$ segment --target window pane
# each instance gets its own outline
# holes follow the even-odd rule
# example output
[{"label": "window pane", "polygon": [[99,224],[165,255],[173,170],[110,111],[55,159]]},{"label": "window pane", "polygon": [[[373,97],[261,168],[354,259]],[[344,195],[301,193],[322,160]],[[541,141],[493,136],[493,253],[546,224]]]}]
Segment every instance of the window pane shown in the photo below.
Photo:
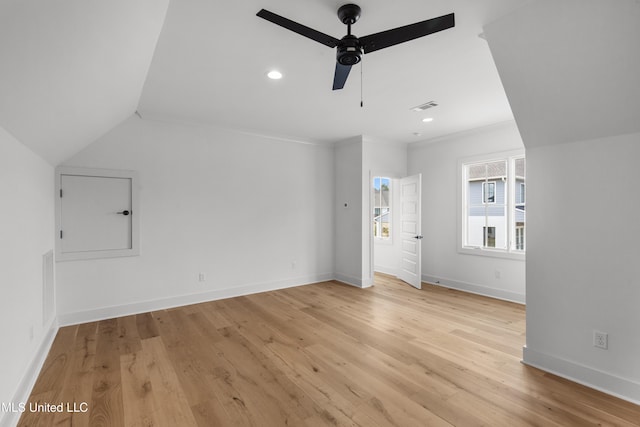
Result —
[{"label": "window pane", "polygon": [[483,227],[484,240],[483,245],[485,247],[490,247],[495,248],[496,242],[496,228],[494,227]]},{"label": "window pane", "polygon": [[508,162],[504,160],[494,161],[467,165],[465,170],[467,199],[466,220],[466,246],[491,248],[508,249],[508,226],[507,205],[508,201],[507,192],[508,187],[507,182]]},{"label": "window pane", "polygon": [[494,182],[483,182],[483,203],[495,203],[495,189],[496,183]]},{"label": "window pane", "polygon": [[373,205],[373,215],[374,219],[373,230],[374,237],[379,238],[390,238],[390,213],[391,191],[391,179],[383,177],[375,177],[373,180],[373,192],[374,196]]},{"label": "window pane", "polygon": [[515,181],[515,204],[513,213],[514,221],[514,230],[513,249],[520,251],[524,251],[526,247],[526,186],[525,182],[526,168],[526,160],[523,158],[514,159]]}]

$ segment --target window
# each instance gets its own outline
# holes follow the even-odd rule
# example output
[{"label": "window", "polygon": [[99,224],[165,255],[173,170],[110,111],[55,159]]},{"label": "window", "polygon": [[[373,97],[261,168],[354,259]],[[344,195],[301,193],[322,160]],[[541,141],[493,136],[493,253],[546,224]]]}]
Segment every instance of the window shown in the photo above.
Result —
[{"label": "window", "polygon": [[525,246],[524,245],[524,225],[516,225],[516,230],[515,228],[516,236],[516,250],[524,250]]},{"label": "window", "polygon": [[[525,250],[526,221],[525,216],[525,159],[522,152],[512,153],[460,162],[462,179],[461,240],[460,251],[473,250],[469,253],[520,258]],[[486,249],[486,251],[477,251],[477,249]]]},{"label": "window", "polygon": [[519,189],[519,191],[516,199],[518,204],[524,204],[525,202],[525,186],[524,182],[520,182],[518,187]]},{"label": "window", "polygon": [[375,177],[373,180],[373,232],[374,238],[383,239],[389,239],[391,236],[390,223],[391,225],[391,212],[390,208],[391,194],[391,179],[386,177]]},{"label": "window", "polygon": [[487,204],[488,203],[495,203],[495,189],[496,183],[494,182],[483,182],[482,184],[483,196],[483,203]]}]

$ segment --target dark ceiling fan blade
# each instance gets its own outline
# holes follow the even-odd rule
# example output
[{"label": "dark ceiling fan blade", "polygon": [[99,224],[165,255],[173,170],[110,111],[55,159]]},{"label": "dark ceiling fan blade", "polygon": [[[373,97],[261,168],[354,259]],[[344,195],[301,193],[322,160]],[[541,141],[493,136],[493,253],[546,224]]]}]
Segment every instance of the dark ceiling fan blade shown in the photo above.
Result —
[{"label": "dark ceiling fan blade", "polygon": [[336,47],[339,41],[339,40],[333,37],[315,30],[266,10],[262,9],[257,14],[257,16],[262,18],[275,24],[290,30],[303,36],[318,42],[332,48]]},{"label": "dark ceiling fan blade", "polygon": [[343,65],[337,62],[336,63],[335,74],[333,84],[333,90],[343,89],[350,71],[351,69],[351,65]]},{"label": "dark ceiling fan blade", "polygon": [[365,54],[388,47],[438,32],[455,26],[454,13],[446,15],[424,21],[393,29],[373,34],[359,38],[360,42]]}]

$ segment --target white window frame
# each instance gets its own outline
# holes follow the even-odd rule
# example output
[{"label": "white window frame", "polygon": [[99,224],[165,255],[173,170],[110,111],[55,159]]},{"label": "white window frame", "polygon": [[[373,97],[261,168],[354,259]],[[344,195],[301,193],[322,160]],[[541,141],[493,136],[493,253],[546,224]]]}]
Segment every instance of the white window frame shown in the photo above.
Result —
[{"label": "white window frame", "polygon": [[[465,254],[501,258],[524,261],[526,252],[522,250],[515,250],[515,217],[514,213],[515,207],[515,158],[526,158],[524,150],[513,150],[502,152],[485,154],[469,158],[458,159],[458,206],[457,239],[458,253]],[[506,198],[506,217],[507,225],[506,229],[507,249],[470,246],[466,245],[467,228],[468,224],[467,217],[468,207],[467,203],[468,197],[467,190],[468,188],[465,175],[465,166],[476,163],[487,163],[494,161],[507,161]],[[484,185],[482,199],[484,205]]]},{"label": "white window frame", "polygon": [[[496,202],[496,197],[497,183],[494,179],[493,181],[486,181],[482,182],[482,203],[485,204],[495,204]],[[487,201],[487,199],[485,195],[485,187],[489,184],[493,185],[493,201]]]},{"label": "white window frame", "polygon": [[379,242],[383,242],[391,244],[393,236],[393,215],[392,202],[394,189],[393,188],[393,183],[394,179],[391,175],[377,174],[372,174],[371,181],[371,194],[372,206],[371,211],[372,219],[376,218],[375,217],[375,199],[374,182],[376,178],[383,179],[387,179],[389,182],[389,194],[390,198],[389,203],[389,211],[388,215],[390,227],[389,235],[388,237],[376,236],[373,230],[373,221],[370,221],[371,227],[371,231],[374,241]]},{"label": "white window frame", "polygon": [[516,201],[516,204],[525,204],[526,202],[526,184],[524,183],[519,183],[520,191],[520,199]]}]

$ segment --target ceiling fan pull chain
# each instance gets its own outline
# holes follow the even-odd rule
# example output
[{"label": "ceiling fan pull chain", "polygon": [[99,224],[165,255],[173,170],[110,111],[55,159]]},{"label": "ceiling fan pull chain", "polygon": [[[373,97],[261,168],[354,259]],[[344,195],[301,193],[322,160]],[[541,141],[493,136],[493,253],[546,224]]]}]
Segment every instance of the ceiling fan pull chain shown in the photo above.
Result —
[{"label": "ceiling fan pull chain", "polygon": [[360,63],[361,65],[361,100],[360,105],[362,109],[363,107],[363,65],[364,61],[362,59]]}]

